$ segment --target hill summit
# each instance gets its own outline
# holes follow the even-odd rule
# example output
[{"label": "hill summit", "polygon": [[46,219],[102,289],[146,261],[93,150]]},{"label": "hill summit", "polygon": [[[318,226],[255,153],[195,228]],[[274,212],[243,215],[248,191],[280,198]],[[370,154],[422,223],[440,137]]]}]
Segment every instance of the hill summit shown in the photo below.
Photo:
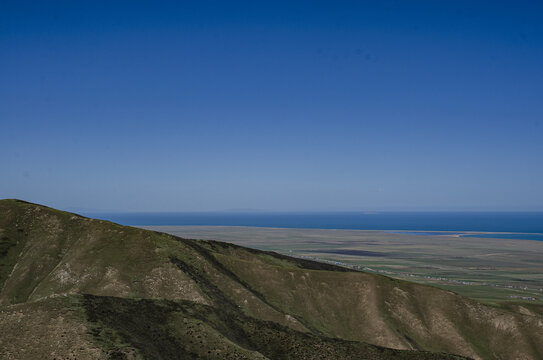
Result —
[{"label": "hill summit", "polygon": [[311,261],[303,260],[215,241],[193,240],[93,219],[18,200],[0,200],[0,358],[11,359],[392,359],[543,359],[543,307],[513,304],[496,307],[488,306],[444,290]]}]

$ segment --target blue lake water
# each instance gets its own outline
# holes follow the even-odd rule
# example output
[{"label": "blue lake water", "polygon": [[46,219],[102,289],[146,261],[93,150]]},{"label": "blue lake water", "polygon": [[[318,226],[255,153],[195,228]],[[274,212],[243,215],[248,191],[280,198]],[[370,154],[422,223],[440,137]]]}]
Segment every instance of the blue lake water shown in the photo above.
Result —
[{"label": "blue lake water", "polygon": [[[224,226],[241,226],[295,228],[348,229],[426,231],[446,231],[459,232],[468,231],[520,233],[515,238],[521,237],[531,240],[542,240],[543,232],[543,212],[390,212],[374,213],[354,212],[274,213],[205,212],[207,213],[87,213],[82,215],[111,221],[125,225],[141,226],[146,225],[191,225]],[[482,237],[502,237],[506,234],[486,235]]]}]

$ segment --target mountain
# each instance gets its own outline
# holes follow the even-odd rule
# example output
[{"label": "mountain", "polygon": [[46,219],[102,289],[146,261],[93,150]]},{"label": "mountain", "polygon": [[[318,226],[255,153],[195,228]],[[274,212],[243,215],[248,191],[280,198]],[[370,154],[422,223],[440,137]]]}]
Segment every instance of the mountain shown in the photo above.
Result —
[{"label": "mountain", "polygon": [[184,239],[166,234],[119,225],[16,200],[0,200],[0,359],[193,359],[462,359],[543,359],[543,307],[512,303],[497,307],[488,306],[444,290],[325,264],[242,247],[222,242]]}]

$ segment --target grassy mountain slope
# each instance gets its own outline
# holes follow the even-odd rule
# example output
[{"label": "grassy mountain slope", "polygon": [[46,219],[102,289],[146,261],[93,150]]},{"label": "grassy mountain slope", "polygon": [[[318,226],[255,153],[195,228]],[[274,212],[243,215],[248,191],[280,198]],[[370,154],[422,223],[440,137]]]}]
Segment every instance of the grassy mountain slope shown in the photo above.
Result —
[{"label": "grassy mountain slope", "polygon": [[543,326],[541,314],[534,308],[528,313],[487,306],[444,290],[366,273],[354,272],[345,273],[314,271],[299,268],[289,269],[284,266],[275,266],[245,258],[240,253],[251,251],[224,243],[213,243],[214,255],[220,262],[281,310],[301,319],[306,319],[305,325],[328,335],[347,339],[364,341],[388,347],[418,349],[458,353],[477,358],[499,358],[505,354],[504,358],[543,358]]},{"label": "grassy mountain slope", "polygon": [[[522,311],[514,304],[500,308],[486,306],[443,290],[317,263],[213,241],[196,241],[86,218],[41,206],[14,200],[1,200],[0,208],[0,357],[29,358],[33,349],[64,357],[74,356],[79,359],[110,358],[279,358],[448,359],[454,356],[421,351],[444,352],[485,359],[543,359],[543,316],[538,309]],[[71,343],[51,348],[47,344],[64,344],[69,338]],[[405,352],[382,347],[418,350]],[[13,330],[22,324],[25,333]],[[22,347],[28,349],[26,355],[17,350]]]}]

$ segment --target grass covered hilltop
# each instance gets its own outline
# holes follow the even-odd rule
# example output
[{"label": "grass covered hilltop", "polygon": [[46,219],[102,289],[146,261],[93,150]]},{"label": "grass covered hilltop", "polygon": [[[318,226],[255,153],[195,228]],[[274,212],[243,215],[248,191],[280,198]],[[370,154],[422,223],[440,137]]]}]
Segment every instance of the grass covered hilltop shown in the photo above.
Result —
[{"label": "grass covered hilltop", "polygon": [[501,306],[488,306],[446,290],[324,264],[214,241],[196,241],[92,219],[16,200],[0,200],[0,358],[5,359],[315,359],[459,359],[463,357],[478,359],[543,359],[543,306],[511,303]]}]

